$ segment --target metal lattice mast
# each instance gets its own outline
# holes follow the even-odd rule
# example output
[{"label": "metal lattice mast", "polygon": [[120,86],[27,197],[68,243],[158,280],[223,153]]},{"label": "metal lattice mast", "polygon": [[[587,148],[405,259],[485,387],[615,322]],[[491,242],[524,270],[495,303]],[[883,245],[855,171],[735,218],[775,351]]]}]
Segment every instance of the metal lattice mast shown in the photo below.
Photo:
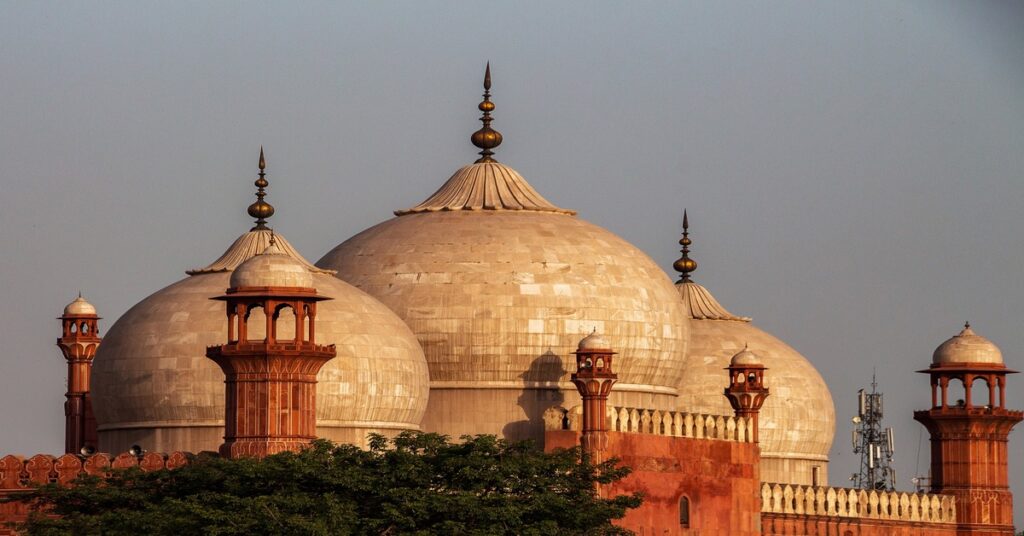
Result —
[{"label": "metal lattice mast", "polygon": [[893,467],[894,443],[893,428],[882,428],[883,406],[883,395],[877,392],[877,384],[873,373],[871,393],[867,393],[864,389],[858,390],[858,414],[851,419],[855,426],[852,436],[853,452],[861,456],[859,472],[851,476],[854,486],[861,489],[894,490],[896,483],[895,471]]}]

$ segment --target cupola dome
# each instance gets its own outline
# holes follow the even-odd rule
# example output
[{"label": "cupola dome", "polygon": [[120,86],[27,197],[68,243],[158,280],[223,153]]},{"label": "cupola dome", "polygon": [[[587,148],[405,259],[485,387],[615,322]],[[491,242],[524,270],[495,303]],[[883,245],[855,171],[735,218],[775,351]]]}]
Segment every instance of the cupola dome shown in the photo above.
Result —
[{"label": "cupola dome", "polygon": [[610,349],[611,347],[605,338],[595,330],[591,334],[581,340],[578,344],[578,350],[603,350]]},{"label": "cupola dome", "polygon": [[80,295],[64,308],[64,316],[81,315],[96,315],[97,312],[94,306],[88,302]]},{"label": "cupola dome", "polygon": [[232,274],[230,278],[230,284],[231,288],[250,287],[289,287],[310,288],[314,286],[312,273],[298,260],[284,253],[275,243],[276,238],[272,237],[270,244],[261,254],[253,257],[241,264]]},{"label": "cupola dome", "polygon": [[1000,349],[993,343],[984,337],[976,334],[967,322],[960,333],[942,343],[933,353],[933,365],[940,365],[958,363],[970,363],[1003,364],[1003,359]]},{"label": "cupola dome", "polygon": [[746,344],[743,349],[732,357],[730,361],[730,366],[739,366],[762,365],[760,359],[752,352]]}]

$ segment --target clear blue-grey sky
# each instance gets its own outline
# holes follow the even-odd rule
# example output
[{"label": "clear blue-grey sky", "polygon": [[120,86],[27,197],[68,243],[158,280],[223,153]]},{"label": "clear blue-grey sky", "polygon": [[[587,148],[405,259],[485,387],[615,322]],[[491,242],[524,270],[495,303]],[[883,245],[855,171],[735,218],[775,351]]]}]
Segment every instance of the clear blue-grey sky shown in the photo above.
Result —
[{"label": "clear blue-grey sky", "polygon": [[[969,319],[978,332],[1000,345],[1010,366],[1024,369],[1024,231],[1024,4],[1017,2],[515,2],[242,3],[238,2],[5,2],[0,5],[0,330],[0,453],[58,452],[62,445],[64,364],[54,344],[61,308],[81,289],[104,315],[103,330],[136,301],[216,257],[251,224],[244,208],[250,203],[258,148],[266,145],[275,227],[312,260],[348,237],[427,197],[455,168],[475,158],[467,137],[476,128],[482,64],[493,62],[496,127],[506,136],[497,158],[516,168],[546,197],[627,238],[670,270],[683,207],[690,209],[698,279],[734,313],[747,315],[812,359],[833,390],[839,421],[830,469],[832,484],[843,485],[856,466],[848,441],[856,389],[869,383],[874,368],[887,398],[887,423],[897,428],[897,467],[904,487],[928,466],[927,435],[910,414],[930,403],[927,378],[912,372],[928,365],[932,350]],[[1024,430],[1010,439],[1018,526],[1024,524]],[[1024,409],[1024,377],[1010,377],[1008,404]]]}]

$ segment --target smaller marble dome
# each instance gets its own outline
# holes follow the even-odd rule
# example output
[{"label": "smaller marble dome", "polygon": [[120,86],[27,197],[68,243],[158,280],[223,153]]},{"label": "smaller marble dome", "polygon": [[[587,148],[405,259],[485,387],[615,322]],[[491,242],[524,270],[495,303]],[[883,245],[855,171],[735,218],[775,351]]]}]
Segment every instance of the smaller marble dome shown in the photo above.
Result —
[{"label": "smaller marble dome", "polygon": [[64,309],[64,316],[79,315],[96,315],[97,312],[94,306],[88,302],[80,295],[76,299],[67,305]]},{"label": "smaller marble dome", "polygon": [[933,355],[933,365],[939,365],[957,363],[970,363],[1003,364],[1003,359],[1000,349],[992,342],[974,332],[968,322],[960,333],[941,344],[935,351]]},{"label": "smaller marble dome", "polygon": [[612,349],[610,345],[601,334],[597,333],[596,328],[592,333],[581,340],[578,344],[578,350],[607,350]]},{"label": "smaller marble dome", "polygon": [[743,349],[732,357],[730,361],[730,367],[749,366],[762,366],[761,360],[752,351],[751,352],[746,344]]},{"label": "smaller marble dome", "polygon": [[265,250],[260,254],[242,263],[231,275],[230,284],[232,288],[247,287],[291,287],[310,288],[314,286],[312,273],[300,262],[291,256],[284,253],[272,240]]}]

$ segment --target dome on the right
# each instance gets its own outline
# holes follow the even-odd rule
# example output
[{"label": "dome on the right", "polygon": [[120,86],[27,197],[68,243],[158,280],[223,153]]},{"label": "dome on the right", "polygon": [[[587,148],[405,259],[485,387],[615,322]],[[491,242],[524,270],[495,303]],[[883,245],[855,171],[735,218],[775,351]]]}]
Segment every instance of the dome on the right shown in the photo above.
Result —
[{"label": "dome on the right", "polygon": [[984,337],[977,335],[967,322],[961,332],[942,343],[933,354],[933,365],[937,366],[958,363],[970,363],[1003,364],[1002,353],[996,345]]},{"label": "dome on the right", "polygon": [[673,267],[682,274],[676,286],[690,313],[690,336],[683,380],[679,385],[678,409],[683,412],[716,415],[730,415],[734,412],[723,392],[728,383],[727,368],[735,355],[743,361],[748,359],[743,350],[756,356],[756,360],[767,369],[764,382],[771,391],[759,413],[759,439],[761,450],[760,475],[762,482],[802,485],[825,485],[827,481],[828,456],[835,434],[835,408],[828,386],[810,361],[783,341],[753,325],[750,318],[733,315],[721,305],[707,289],[690,278],[698,263],[689,258],[688,221],[684,220],[683,254]]}]

